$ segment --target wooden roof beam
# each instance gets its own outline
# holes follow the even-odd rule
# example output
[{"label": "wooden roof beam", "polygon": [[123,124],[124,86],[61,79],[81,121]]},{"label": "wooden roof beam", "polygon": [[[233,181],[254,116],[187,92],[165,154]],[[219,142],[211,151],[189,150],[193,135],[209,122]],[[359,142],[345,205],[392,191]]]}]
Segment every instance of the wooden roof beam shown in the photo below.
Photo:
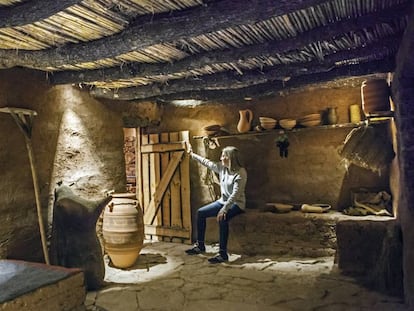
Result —
[{"label": "wooden roof beam", "polygon": [[56,48],[38,51],[28,51],[0,50],[0,57],[4,66],[10,67],[19,66],[37,68],[54,67],[64,65],[73,65],[83,62],[91,62],[106,58],[111,58],[156,44],[173,41],[216,31],[228,27],[244,24],[249,24],[326,2],[326,0],[277,0],[255,0],[255,5],[251,5],[250,1],[230,0],[221,0],[189,10],[178,11],[165,14],[138,17],[128,28],[121,32],[112,36],[85,43],[71,44]]},{"label": "wooden roof beam", "polygon": [[150,76],[172,74],[187,71],[209,65],[220,63],[243,61],[246,59],[261,56],[269,56],[301,48],[314,42],[327,40],[344,34],[353,31],[366,28],[373,25],[373,20],[376,23],[387,23],[406,15],[409,5],[407,2],[390,10],[368,14],[355,19],[340,21],[333,25],[329,25],[309,31],[295,37],[280,41],[268,42],[256,45],[246,46],[238,49],[213,51],[192,56],[172,63],[151,64],[139,63],[133,63],[125,64],[121,67],[114,67],[105,69],[74,71],[63,71],[50,74],[49,79],[52,84],[66,84],[83,82],[106,81],[115,81],[119,79],[129,79],[141,76]]},{"label": "wooden roof beam", "polygon": [[64,10],[69,7],[82,2],[81,0],[31,0],[16,4],[13,6],[0,8],[0,28],[20,26],[34,23],[47,18],[59,12]]},{"label": "wooden roof beam", "polygon": [[104,98],[128,100],[143,99],[149,97],[160,96],[175,93],[190,91],[226,89],[237,89],[276,80],[286,81],[294,77],[316,73],[320,73],[329,71],[336,67],[336,63],[346,61],[355,62],[355,60],[362,59],[376,60],[386,58],[396,53],[396,46],[398,46],[400,38],[389,38],[388,40],[361,48],[348,51],[342,51],[324,57],[323,61],[316,61],[293,65],[281,65],[265,68],[262,72],[257,69],[244,72],[242,75],[232,72],[224,72],[197,77],[175,80],[171,80],[166,84],[155,84],[144,86],[125,88],[121,88],[117,90],[109,90],[101,88],[95,88],[90,91],[91,95],[98,97]]},{"label": "wooden roof beam", "polygon": [[395,66],[395,61],[393,57],[392,59],[372,62],[364,64],[351,65],[342,67],[323,73],[306,75],[295,77],[288,81],[274,81],[235,90],[214,90],[190,91],[145,99],[146,101],[151,100],[163,102],[170,102],[174,100],[191,99],[206,101],[227,102],[234,100],[240,101],[246,98],[258,98],[268,96],[273,96],[285,91],[291,91],[302,88],[306,86],[334,81],[338,79],[342,79],[390,72],[394,70]]}]

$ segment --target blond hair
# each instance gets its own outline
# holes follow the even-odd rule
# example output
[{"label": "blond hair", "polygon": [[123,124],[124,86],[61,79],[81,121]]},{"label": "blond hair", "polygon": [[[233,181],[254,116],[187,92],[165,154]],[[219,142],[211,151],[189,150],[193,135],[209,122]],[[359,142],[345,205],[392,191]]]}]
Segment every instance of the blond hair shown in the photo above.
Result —
[{"label": "blond hair", "polygon": [[229,167],[230,171],[236,171],[240,168],[243,167],[242,162],[240,158],[239,150],[236,147],[232,146],[228,146],[224,148],[223,147],[222,154],[228,157],[229,159]]}]

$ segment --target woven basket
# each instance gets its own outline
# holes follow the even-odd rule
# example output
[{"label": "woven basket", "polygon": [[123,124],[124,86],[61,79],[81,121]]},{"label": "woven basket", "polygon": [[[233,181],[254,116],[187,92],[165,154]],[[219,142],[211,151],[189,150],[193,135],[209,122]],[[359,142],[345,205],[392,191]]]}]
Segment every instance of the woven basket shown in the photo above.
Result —
[{"label": "woven basket", "polygon": [[391,162],[395,155],[391,142],[387,139],[385,135],[380,135],[381,130],[379,128],[375,128],[371,126],[366,126],[362,127],[356,128],[349,133],[345,140],[344,145],[339,154],[348,161],[353,164],[373,171],[379,173]]}]

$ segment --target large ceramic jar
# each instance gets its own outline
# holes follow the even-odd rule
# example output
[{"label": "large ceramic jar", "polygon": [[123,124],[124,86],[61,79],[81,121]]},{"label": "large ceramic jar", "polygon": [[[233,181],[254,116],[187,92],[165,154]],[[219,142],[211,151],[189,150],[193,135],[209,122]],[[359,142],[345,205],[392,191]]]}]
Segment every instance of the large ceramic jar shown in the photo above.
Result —
[{"label": "large ceramic jar", "polygon": [[127,193],[115,193],[110,203],[105,208],[103,216],[103,225],[102,230],[105,250],[109,256],[113,265],[119,268],[127,268],[132,266],[136,261],[143,246],[144,236],[143,213],[135,197],[135,194]]},{"label": "large ceramic jar", "polygon": [[390,107],[390,102],[389,98],[390,94],[390,89],[388,84],[385,79],[371,79],[363,82],[361,86],[361,95],[362,105],[363,111],[366,117],[383,112],[389,112],[391,108]]}]

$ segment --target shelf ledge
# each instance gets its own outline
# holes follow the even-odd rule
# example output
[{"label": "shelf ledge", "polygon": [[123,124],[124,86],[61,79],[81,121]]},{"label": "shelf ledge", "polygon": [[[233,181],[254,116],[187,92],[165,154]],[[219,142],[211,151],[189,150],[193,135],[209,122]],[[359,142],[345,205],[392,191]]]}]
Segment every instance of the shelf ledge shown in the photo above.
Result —
[{"label": "shelf ledge", "polygon": [[323,125],[308,127],[297,127],[287,130],[288,129],[278,128],[260,131],[251,131],[244,133],[236,133],[228,135],[224,135],[216,136],[213,135],[209,136],[193,136],[193,139],[202,139],[206,137],[214,139],[221,139],[237,137],[245,136],[250,135],[256,136],[272,134],[292,133],[305,131],[320,130],[325,130],[343,128],[356,128],[362,126],[366,126],[372,124],[376,124],[388,122],[391,117],[386,118],[382,118],[381,120],[368,120],[362,121],[358,123],[343,123],[331,125]]}]

